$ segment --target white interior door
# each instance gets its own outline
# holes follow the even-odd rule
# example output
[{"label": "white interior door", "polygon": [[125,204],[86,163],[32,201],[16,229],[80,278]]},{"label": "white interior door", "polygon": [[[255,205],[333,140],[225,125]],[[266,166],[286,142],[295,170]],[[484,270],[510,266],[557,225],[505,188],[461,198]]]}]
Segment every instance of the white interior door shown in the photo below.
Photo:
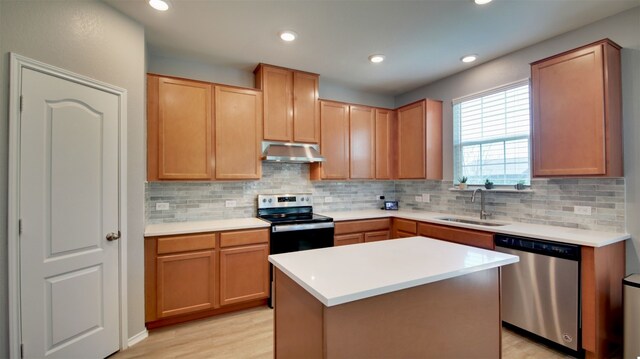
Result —
[{"label": "white interior door", "polygon": [[21,94],[23,102],[20,124],[20,180],[19,205],[22,231],[20,237],[20,290],[22,341],[25,358],[102,358],[118,350],[120,333],[118,253],[119,240],[108,241],[106,237],[110,232],[119,233],[119,151],[119,102],[117,96],[94,88],[29,69],[23,69]]}]

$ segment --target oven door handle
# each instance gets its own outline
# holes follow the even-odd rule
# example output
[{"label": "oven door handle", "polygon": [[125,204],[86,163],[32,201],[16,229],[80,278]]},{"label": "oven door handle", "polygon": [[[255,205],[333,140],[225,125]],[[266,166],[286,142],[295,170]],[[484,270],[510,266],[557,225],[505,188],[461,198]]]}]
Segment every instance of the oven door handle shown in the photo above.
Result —
[{"label": "oven door handle", "polygon": [[326,228],[334,228],[334,222],[324,222],[322,223],[314,223],[302,224],[280,225],[273,225],[271,231],[274,232],[282,232],[297,231],[317,229]]}]

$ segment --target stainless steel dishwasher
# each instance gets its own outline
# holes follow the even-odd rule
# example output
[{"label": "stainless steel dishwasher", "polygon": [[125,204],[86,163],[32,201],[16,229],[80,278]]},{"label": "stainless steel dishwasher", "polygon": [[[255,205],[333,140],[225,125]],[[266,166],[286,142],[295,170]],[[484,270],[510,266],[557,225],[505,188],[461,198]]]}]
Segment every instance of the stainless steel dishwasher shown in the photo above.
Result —
[{"label": "stainless steel dishwasher", "polygon": [[581,346],[580,290],[580,246],[527,238],[504,235],[495,235],[496,251],[519,256],[520,262],[501,268],[501,315],[504,322],[555,343],[577,354]]}]

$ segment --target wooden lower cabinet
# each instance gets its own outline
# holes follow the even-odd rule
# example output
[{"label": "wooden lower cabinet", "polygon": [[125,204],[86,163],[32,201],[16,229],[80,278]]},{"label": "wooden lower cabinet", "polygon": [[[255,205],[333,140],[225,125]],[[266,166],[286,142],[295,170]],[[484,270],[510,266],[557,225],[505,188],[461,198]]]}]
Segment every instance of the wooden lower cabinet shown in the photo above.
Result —
[{"label": "wooden lower cabinet", "polygon": [[355,233],[353,234],[334,235],[334,246],[348,245],[353,244],[363,243],[364,241],[364,237],[363,233]]},{"label": "wooden lower cabinet", "polygon": [[350,221],[341,221],[335,223],[334,234],[334,245],[336,246],[377,241],[390,239],[390,233],[391,221],[387,218],[381,219],[362,220]]},{"label": "wooden lower cabinet", "polygon": [[401,238],[412,237],[417,235],[417,222],[412,220],[408,220],[404,219],[395,218],[393,219],[392,234],[392,238]]},{"label": "wooden lower cabinet", "polygon": [[495,247],[493,233],[452,227],[425,223],[418,223],[418,235],[421,236],[444,240],[461,244],[493,250]]},{"label": "wooden lower cabinet", "polygon": [[265,304],[269,294],[269,266],[267,257],[269,253],[269,229],[256,229],[221,232],[217,233],[205,233],[145,238],[145,321],[148,329]]},{"label": "wooden lower cabinet", "polygon": [[220,305],[222,306],[254,299],[268,298],[269,294],[269,266],[267,258],[269,254],[269,248],[268,244],[260,244],[262,245],[245,246],[223,249],[220,250]]},{"label": "wooden lower cabinet", "polygon": [[157,259],[157,317],[161,318],[208,309],[216,307],[216,291],[215,287],[216,259],[214,250],[202,251],[160,256]]}]

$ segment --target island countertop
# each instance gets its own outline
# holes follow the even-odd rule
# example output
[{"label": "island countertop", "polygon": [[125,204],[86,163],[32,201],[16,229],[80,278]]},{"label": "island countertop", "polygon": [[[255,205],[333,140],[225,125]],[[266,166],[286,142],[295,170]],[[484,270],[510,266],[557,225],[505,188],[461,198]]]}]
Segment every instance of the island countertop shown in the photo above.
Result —
[{"label": "island countertop", "polygon": [[423,237],[411,237],[407,238],[280,254],[269,256],[269,261],[326,306],[333,306],[455,277],[518,262],[520,258],[516,256]]}]

